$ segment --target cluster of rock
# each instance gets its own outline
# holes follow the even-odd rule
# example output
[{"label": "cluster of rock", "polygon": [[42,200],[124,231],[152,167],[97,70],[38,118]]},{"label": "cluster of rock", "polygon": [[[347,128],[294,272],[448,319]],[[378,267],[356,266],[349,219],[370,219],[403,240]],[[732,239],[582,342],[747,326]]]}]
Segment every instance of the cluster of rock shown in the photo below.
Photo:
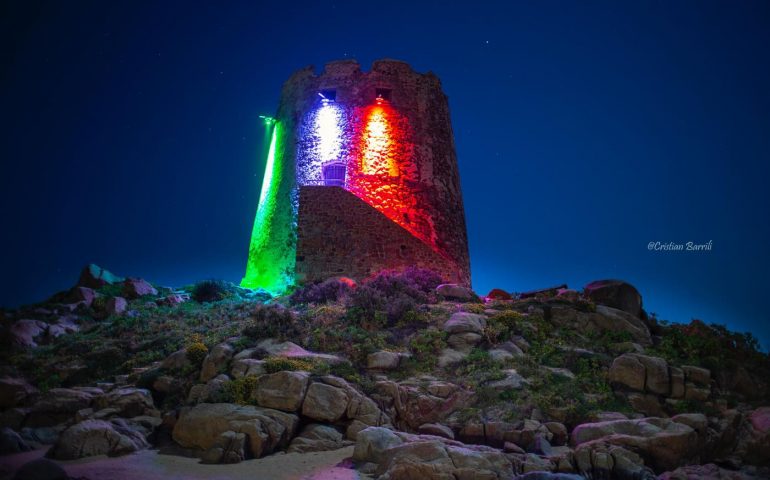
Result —
[{"label": "cluster of rock", "polygon": [[[203,458],[212,463],[237,461],[251,457],[258,458],[284,447],[300,451],[326,450],[330,441],[341,446],[343,431],[347,439],[354,440],[359,431],[369,426],[389,425],[390,421],[370,398],[363,395],[341,378],[330,376],[314,377],[304,371],[282,371],[257,377],[252,391],[246,393],[256,406],[241,406],[224,403],[201,403],[181,410],[173,428],[172,438],[182,446],[204,450]],[[297,429],[301,421],[308,425],[296,439]],[[320,428],[319,422],[332,428]],[[244,450],[244,445],[250,445],[250,450]]]},{"label": "cluster of rock", "polygon": [[631,405],[634,409],[647,415],[665,415],[664,407],[666,403],[673,406],[677,400],[692,400],[702,402],[707,401],[711,395],[711,372],[707,369],[687,365],[679,367],[671,366],[662,358],[632,353],[628,353],[615,358],[609,370],[609,379],[616,388],[629,392],[627,396]]},{"label": "cluster of rock", "polygon": [[160,411],[156,409],[149,390],[132,387],[103,384],[99,387],[54,388],[42,394],[18,378],[0,378],[1,390],[8,394],[1,400],[5,408],[0,416],[2,427],[2,453],[11,453],[25,451],[45,445],[53,445],[48,454],[53,458],[65,460],[100,454],[119,455],[146,448],[153,433],[162,422]]}]

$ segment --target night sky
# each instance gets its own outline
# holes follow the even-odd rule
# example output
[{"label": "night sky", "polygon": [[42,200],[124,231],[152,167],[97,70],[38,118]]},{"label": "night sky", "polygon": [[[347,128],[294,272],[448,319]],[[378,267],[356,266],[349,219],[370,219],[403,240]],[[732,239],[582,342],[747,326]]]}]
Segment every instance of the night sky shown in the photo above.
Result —
[{"label": "night sky", "polygon": [[[0,88],[1,306],[34,302],[75,283],[82,265],[94,261],[118,274],[140,276],[164,285],[181,285],[209,277],[239,281],[243,273],[264,163],[260,115],[275,113],[282,83],[296,68],[355,57],[367,71],[374,59],[389,57],[407,61],[417,70],[436,72],[450,101],[464,194],[475,289],[482,294],[494,287],[520,291],[564,283],[577,288],[596,278],[623,278],[641,290],[646,309],[670,321],[688,322],[692,317],[755,333],[766,349],[770,344],[767,274],[770,269],[770,3],[765,1],[557,2],[252,2],[9,2],[0,5]],[[712,252],[648,252],[648,242],[703,243],[712,240]]]}]

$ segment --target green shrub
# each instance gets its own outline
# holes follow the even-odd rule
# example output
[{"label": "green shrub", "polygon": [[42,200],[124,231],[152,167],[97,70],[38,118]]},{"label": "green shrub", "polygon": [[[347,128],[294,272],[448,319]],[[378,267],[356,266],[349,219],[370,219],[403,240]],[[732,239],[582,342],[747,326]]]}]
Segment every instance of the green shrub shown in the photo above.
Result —
[{"label": "green shrub", "polygon": [[258,376],[253,375],[250,375],[226,382],[223,386],[223,391],[228,403],[234,403],[244,405],[253,403],[251,396],[256,384]]},{"label": "green shrub", "polygon": [[312,372],[315,366],[313,361],[304,359],[281,357],[267,357],[263,366],[267,373],[274,373],[282,371],[305,371]]},{"label": "green shrub", "polygon": [[186,349],[186,355],[191,364],[197,367],[201,365],[208,353],[208,349],[202,341],[201,335],[193,334],[189,340]]},{"label": "green shrub", "polygon": [[191,298],[199,303],[212,302],[216,302],[232,296],[234,293],[233,285],[221,280],[210,279],[199,282],[192,288]]}]

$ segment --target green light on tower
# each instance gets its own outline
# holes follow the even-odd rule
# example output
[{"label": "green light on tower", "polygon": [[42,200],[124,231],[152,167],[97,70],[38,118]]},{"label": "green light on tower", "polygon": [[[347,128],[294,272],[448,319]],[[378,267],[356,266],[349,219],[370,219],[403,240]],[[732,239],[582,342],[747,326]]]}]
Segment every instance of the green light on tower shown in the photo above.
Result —
[{"label": "green light on tower", "polygon": [[280,246],[275,243],[272,230],[276,228],[280,229],[283,215],[280,208],[278,194],[279,188],[284,172],[282,157],[280,123],[270,117],[263,117],[266,127],[272,131],[265,170],[250,243],[248,261],[245,275],[240,285],[247,288],[261,288],[275,294],[282,293],[293,280],[281,264]]}]

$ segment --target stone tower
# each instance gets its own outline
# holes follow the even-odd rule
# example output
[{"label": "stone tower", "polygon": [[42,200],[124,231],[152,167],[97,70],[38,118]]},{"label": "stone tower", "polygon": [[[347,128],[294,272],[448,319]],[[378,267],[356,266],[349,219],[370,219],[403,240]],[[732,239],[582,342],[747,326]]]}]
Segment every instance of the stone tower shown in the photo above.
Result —
[{"label": "stone tower", "polygon": [[447,99],[435,74],[414,72],[407,63],[393,60],[374,61],[370,72],[363,72],[356,60],[329,62],[320,76],[310,67],[297,71],[284,83],[276,119],[265,119],[272,136],[249,252],[249,260],[242,286],[278,292],[291,284],[309,282],[335,276],[345,276],[360,280],[383,269],[401,269],[413,266],[436,270],[446,281],[470,285],[470,268],[466,229],[458,169]]}]

